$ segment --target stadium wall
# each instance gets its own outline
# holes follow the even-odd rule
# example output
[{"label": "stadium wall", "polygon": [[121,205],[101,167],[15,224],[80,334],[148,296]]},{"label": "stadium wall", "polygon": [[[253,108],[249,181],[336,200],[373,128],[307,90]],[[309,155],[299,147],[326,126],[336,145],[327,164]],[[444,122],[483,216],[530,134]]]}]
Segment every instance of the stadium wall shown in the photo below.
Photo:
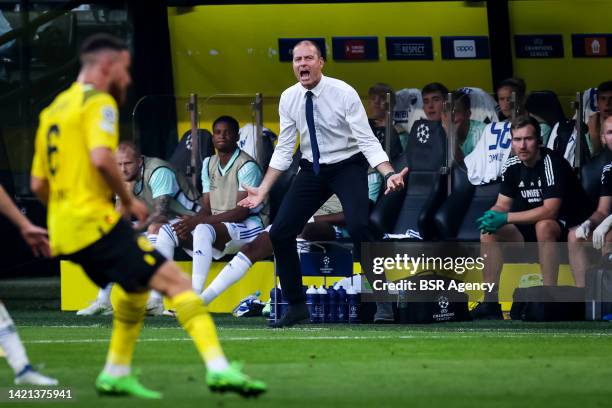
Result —
[{"label": "stadium wall", "polygon": [[[491,72],[489,59],[457,61],[442,60],[439,35],[487,35],[487,22],[485,2],[449,1],[445,2],[307,4],[215,5],[186,8],[169,8],[168,15],[172,54],[175,94],[183,98],[193,92],[204,98],[216,94],[248,94],[263,93],[265,99],[264,112],[265,125],[278,133],[278,99],[282,91],[295,82],[290,63],[278,61],[278,38],[313,37],[325,37],[327,51],[326,75],[339,78],[354,86],[360,95],[365,96],[369,87],[377,82],[386,82],[396,89],[421,86],[434,81],[443,81],[450,88],[468,85],[480,87],[491,92]],[[378,36],[379,60],[370,62],[338,62],[333,60],[331,42],[333,36]],[[386,61],[385,36],[433,36],[433,61]],[[248,106],[249,98],[224,98],[201,105],[202,115],[201,125],[208,128],[214,118],[223,113],[236,115],[242,124],[251,120]],[[183,101],[177,104],[179,119],[179,135],[190,128]]]},{"label": "stadium wall", "polygon": [[[451,88],[462,86],[475,86],[493,92],[489,59],[463,60],[442,60],[440,37],[464,35],[488,36],[486,2],[443,1],[430,2],[228,5],[212,5],[193,7],[172,7],[167,10],[172,52],[174,82],[179,118],[179,136],[190,127],[184,99],[194,91],[204,99],[217,94],[253,94],[260,92],[265,96],[264,125],[278,132],[277,102],[281,92],[294,82],[289,63],[278,61],[278,38],[323,37],[326,42],[328,59],[325,74],[343,79],[356,88],[360,95],[365,96],[369,86],[376,82],[386,82],[396,89],[408,87],[421,87],[428,82],[441,81]],[[612,13],[612,2],[605,0],[515,0],[509,2],[511,34],[561,34],[563,38],[564,58],[536,59],[520,59],[512,51],[514,75],[525,78],[530,90],[551,89],[560,96],[565,110],[569,114],[569,101],[577,90],[584,90],[608,79],[612,68],[612,58],[573,58],[571,34],[609,33],[609,17]],[[374,36],[378,38],[379,60],[370,62],[339,62],[332,59],[331,40],[333,36]],[[385,36],[431,36],[433,40],[433,61],[388,61],[386,55]],[[201,127],[208,127],[216,116],[226,113],[235,114],[242,124],[252,121],[249,107],[252,98],[228,97],[211,99],[201,105]]]},{"label": "stadium wall", "polygon": [[[530,0],[532,1],[517,0],[509,2],[510,23],[512,35],[521,34],[527,35],[540,34],[561,34],[563,38],[564,58],[526,59],[517,58],[513,51],[513,62],[514,74],[525,79],[529,90],[553,90],[558,94],[567,113],[570,101],[577,91],[597,86],[601,82],[612,79],[612,58],[574,58],[572,54],[572,34],[587,34],[610,33],[610,17],[612,13],[612,2],[605,0]],[[612,47],[612,43],[607,46]]]}]

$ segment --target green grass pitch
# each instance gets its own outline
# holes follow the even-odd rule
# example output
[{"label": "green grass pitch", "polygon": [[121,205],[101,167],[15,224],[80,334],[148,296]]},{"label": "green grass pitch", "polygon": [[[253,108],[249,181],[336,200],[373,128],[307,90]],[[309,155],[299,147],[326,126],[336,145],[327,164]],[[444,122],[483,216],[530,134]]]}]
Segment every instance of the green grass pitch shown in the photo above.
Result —
[{"label": "green grass pitch", "polygon": [[[162,401],[146,401],[113,397],[98,397],[93,387],[94,379],[103,365],[110,332],[111,317],[78,318],[72,313],[19,311],[11,311],[33,363],[45,363],[44,372],[59,378],[62,386],[71,388],[76,398],[72,403],[59,403],[52,406],[81,407],[125,406],[130,408],[167,406],[180,407],[365,407],[369,408],[400,407],[607,407],[612,404],[612,325],[607,323],[577,323],[533,324],[514,322],[444,324],[424,326],[324,325],[307,325],[292,329],[272,330],[265,328],[262,318],[239,319],[228,316],[214,316],[228,357],[245,362],[245,370],[254,377],[263,379],[269,384],[269,392],[256,400],[244,400],[235,395],[213,395],[204,384],[205,370],[191,341],[172,318],[147,318],[135,356],[134,366],[142,371],[141,380],[147,386],[165,393]],[[0,384],[12,385],[12,374],[4,361],[0,366]],[[42,406],[22,402],[14,406]]]}]

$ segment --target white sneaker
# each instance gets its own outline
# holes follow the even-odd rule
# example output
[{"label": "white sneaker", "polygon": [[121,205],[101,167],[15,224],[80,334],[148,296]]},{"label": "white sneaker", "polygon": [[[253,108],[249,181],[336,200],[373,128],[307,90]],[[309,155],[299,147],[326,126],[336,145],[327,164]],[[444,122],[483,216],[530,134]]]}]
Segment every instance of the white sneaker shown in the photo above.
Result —
[{"label": "white sneaker", "polygon": [[146,305],[146,315],[149,316],[160,316],[162,315],[164,311],[164,307],[163,302],[162,300],[151,300],[153,301],[148,301]]},{"label": "white sneaker", "polygon": [[96,300],[87,307],[76,312],[76,314],[80,316],[105,315],[110,315],[114,312],[111,304],[107,302],[103,302],[96,299]]},{"label": "white sneaker", "polygon": [[54,386],[58,385],[58,380],[54,378],[46,376],[40,373],[35,370],[30,366],[28,366],[25,371],[17,377],[16,376],[14,381],[16,385],[27,385],[25,384],[35,385]]},{"label": "white sneaker", "polygon": [[176,311],[173,309],[169,309],[167,310],[163,310],[162,316],[172,317],[176,318]]}]

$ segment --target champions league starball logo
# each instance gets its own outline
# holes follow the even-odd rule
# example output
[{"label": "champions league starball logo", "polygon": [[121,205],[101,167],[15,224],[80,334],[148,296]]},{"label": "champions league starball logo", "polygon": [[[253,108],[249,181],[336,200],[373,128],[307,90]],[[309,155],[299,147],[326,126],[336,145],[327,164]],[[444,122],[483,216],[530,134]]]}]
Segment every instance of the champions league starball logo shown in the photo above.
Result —
[{"label": "champions league starball logo", "polygon": [[331,267],[330,266],[331,261],[330,257],[326,255],[322,258],[322,262],[323,266],[320,269],[321,274],[330,274],[333,272],[333,268]]},{"label": "champions league starball logo", "polygon": [[428,140],[430,136],[430,131],[428,125],[424,123],[423,123],[418,126],[417,131],[417,140],[421,143],[425,144]]},{"label": "champions league starball logo", "polygon": [[438,304],[441,310],[440,312],[442,313],[446,313],[448,312],[449,300],[448,298],[444,296],[441,296],[437,298]]}]

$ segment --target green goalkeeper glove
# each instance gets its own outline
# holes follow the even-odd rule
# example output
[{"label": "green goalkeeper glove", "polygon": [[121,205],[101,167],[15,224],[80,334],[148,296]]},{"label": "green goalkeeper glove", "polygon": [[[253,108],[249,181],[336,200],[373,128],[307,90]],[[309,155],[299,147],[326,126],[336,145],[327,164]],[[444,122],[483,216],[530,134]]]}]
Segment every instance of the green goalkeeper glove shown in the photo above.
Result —
[{"label": "green goalkeeper glove", "polygon": [[489,210],[484,213],[484,215],[476,220],[479,230],[484,233],[494,233],[500,228],[504,225],[507,224],[508,214],[507,212],[502,212],[491,210]]}]

